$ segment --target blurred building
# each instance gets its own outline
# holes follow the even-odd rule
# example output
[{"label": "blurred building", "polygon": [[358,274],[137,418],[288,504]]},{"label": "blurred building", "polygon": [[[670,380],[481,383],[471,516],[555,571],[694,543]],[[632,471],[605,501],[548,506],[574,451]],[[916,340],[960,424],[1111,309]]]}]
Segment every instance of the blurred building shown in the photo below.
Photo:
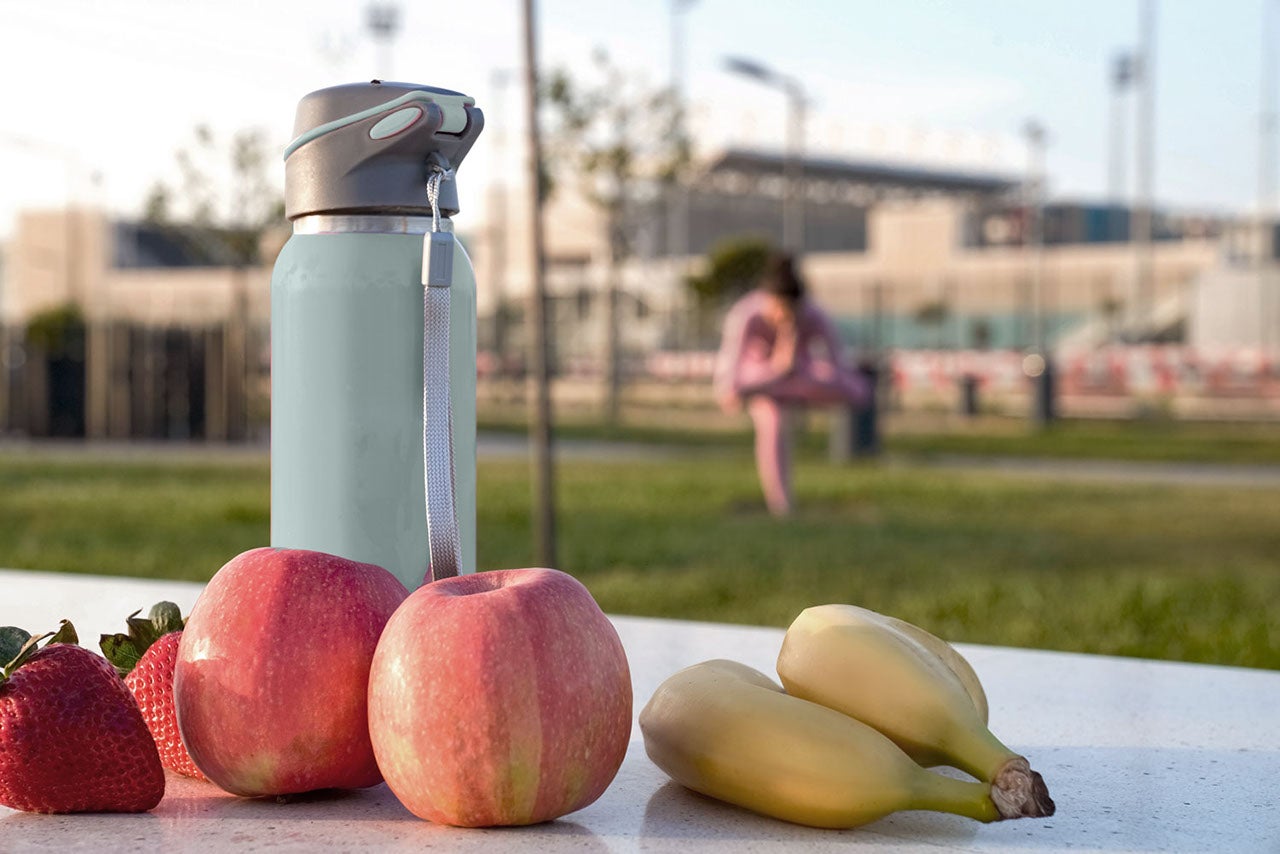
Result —
[{"label": "blurred building", "polygon": [[[0,319],[2,370],[0,377],[0,432],[106,438],[246,438],[260,421],[265,427],[268,359],[269,266],[237,264],[231,235],[208,229],[119,221],[93,210],[28,211],[20,215],[6,253]],[[282,241],[272,234],[260,254],[272,257]]]},{"label": "blurred building", "polygon": [[[1033,278],[1036,261],[1023,185],[1013,176],[849,160],[807,159],[804,165],[804,271],[817,298],[834,313],[851,340],[883,348],[1025,348],[1033,342]],[[1129,237],[1129,210],[1113,205],[1059,201],[1044,208],[1044,247],[1041,264],[1044,323],[1051,343],[1192,341],[1207,328],[1202,316],[1208,307],[1235,300],[1236,290],[1224,283],[1275,254],[1248,224],[1217,217],[1157,213],[1147,274]],[[661,348],[704,348],[711,343],[686,327],[691,305],[683,280],[718,241],[749,235],[781,243],[785,160],[778,154],[732,149],[711,154],[696,169],[685,196],[687,226],[680,247],[672,246],[669,199],[657,192],[628,212],[634,254],[620,269],[625,346],[634,354]],[[550,199],[546,216],[548,275],[560,361],[588,360],[601,349],[603,293],[608,274],[606,231],[600,214],[580,197],[565,192]],[[507,204],[471,241],[481,286],[482,333],[502,311],[518,316],[528,280],[525,204]],[[1212,324],[1216,338],[1258,342],[1257,306],[1239,294],[1252,325],[1235,327],[1220,319]],[[510,329],[502,338],[518,353],[522,344]],[[1140,274],[1150,284],[1137,288]]]},{"label": "blurred building", "polygon": [[[1149,253],[1130,240],[1129,211],[1123,207],[1057,200],[1044,208],[1043,251],[1033,248],[1024,188],[1010,175],[811,158],[805,162],[804,271],[816,298],[835,316],[848,340],[878,353],[949,352],[1018,353],[1035,341],[1033,283],[1039,266],[1044,330],[1057,352],[1095,352],[1107,345],[1177,344],[1196,350],[1275,352],[1280,346],[1280,305],[1274,230],[1251,220],[1159,213]],[[139,438],[243,439],[266,432],[269,415],[269,270],[288,229],[265,234],[251,264],[233,235],[215,230],[121,221],[90,210],[29,211],[20,217],[0,268],[0,433]],[[599,376],[606,329],[604,297],[611,273],[617,276],[622,350],[629,373],[652,370],[655,354],[700,354],[716,346],[715,323],[700,322],[686,280],[720,241],[748,236],[781,243],[785,160],[779,155],[731,148],[699,161],[677,209],[658,188],[624,212],[630,256],[613,272],[608,263],[608,230],[600,212],[573,191],[554,196],[545,215],[554,368],[561,375]],[[478,268],[482,373],[506,368],[518,373],[525,353],[524,304],[530,281],[528,235],[518,187],[497,187],[502,203],[458,217],[461,238]],[[1274,363],[1263,358],[1252,372],[1274,386]]]}]

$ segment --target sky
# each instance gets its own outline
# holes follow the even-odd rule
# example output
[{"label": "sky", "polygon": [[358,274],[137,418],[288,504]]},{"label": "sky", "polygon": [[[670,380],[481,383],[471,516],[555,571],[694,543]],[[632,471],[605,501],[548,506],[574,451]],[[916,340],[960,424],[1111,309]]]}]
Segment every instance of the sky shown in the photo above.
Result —
[{"label": "sky", "polygon": [[[810,100],[805,146],[816,154],[1023,175],[1029,160],[1021,129],[1033,118],[1047,129],[1049,196],[1061,199],[1102,199],[1107,195],[1111,93],[1107,79],[1113,56],[1138,44],[1140,0],[967,0],[807,0],[770,4],[717,0],[542,0],[536,4],[541,66],[587,75],[592,52],[602,47],[621,66],[657,87],[671,81],[673,20],[683,33],[683,80],[697,143],[704,151],[724,144],[782,149],[786,107],[782,92],[725,71],[725,56],[747,56],[799,81]],[[383,52],[367,33],[364,0],[110,0],[0,0],[0,239],[10,231],[16,209],[80,202],[102,205],[123,216],[136,215],[153,183],[176,178],[175,154],[204,122],[221,138],[255,127],[281,152],[291,137],[297,99],[315,88],[378,77],[442,86],[472,94],[486,114],[486,130],[458,174],[462,216],[482,216],[489,183],[517,171],[523,104],[512,74],[522,61],[518,0],[476,0],[446,5],[419,0],[399,0],[401,28],[393,48]],[[1156,1],[1154,189],[1158,203],[1183,210],[1249,214],[1258,206],[1264,27],[1280,41],[1280,0]],[[1134,184],[1132,103],[1126,130],[1127,186]],[[282,186],[283,164],[272,171]]]}]

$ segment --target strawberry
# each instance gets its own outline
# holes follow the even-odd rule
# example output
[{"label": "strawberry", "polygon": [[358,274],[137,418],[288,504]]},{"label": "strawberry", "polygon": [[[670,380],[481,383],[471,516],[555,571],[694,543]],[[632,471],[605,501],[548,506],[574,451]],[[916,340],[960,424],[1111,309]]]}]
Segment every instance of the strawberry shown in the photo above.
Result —
[{"label": "strawberry", "polygon": [[[106,660],[80,647],[72,624],[63,621],[58,633],[33,638],[23,630],[11,627],[0,628],[0,661],[8,662],[0,673],[0,804],[19,810],[47,813],[94,812],[143,812],[156,806],[164,795],[165,779],[158,752],[131,694]],[[51,638],[42,649],[38,643]]]},{"label": "strawberry", "polygon": [[116,668],[134,697],[158,749],[163,766],[180,774],[202,780],[207,779],[195,764],[181,739],[177,723],[173,692],[174,671],[184,622],[177,605],[162,601],[151,608],[147,618],[140,618],[138,610],[127,618],[128,634],[101,635],[100,645],[107,658]]}]

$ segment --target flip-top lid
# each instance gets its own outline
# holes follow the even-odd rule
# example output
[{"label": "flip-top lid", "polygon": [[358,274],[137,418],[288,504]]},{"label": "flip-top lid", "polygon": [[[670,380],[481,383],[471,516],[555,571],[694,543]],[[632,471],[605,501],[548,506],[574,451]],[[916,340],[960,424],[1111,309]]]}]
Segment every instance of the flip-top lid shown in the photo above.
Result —
[{"label": "flip-top lid", "polygon": [[[474,99],[454,91],[422,85],[374,80],[368,83],[348,84],[318,90],[305,96],[298,105],[294,129],[295,137],[285,151],[286,179],[286,215],[290,219],[317,213],[389,213],[399,215],[430,215],[425,187],[431,164],[442,161],[455,170],[483,128],[483,114],[474,105]],[[459,211],[455,181],[442,182],[439,200],[441,212],[450,215]]]}]

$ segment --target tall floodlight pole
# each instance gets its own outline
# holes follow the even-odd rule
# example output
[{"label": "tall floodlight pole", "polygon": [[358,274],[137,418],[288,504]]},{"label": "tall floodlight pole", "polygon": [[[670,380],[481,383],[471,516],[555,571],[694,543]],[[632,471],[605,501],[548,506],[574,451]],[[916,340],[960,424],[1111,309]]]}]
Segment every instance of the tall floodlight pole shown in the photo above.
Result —
[{"label": "tall floodlight pole", "polygon": [[[677,126],[674,131],[683,138],[688,132],[685,77],[686,73],[685,60],[684,13],[695,4],[697,0],[671,0],[671,49],[670,88],[676,106]],[[683,258],[689,252],[688,219],[688,189],[684,183],[684,176],[677,174],[673,180],[668,215],[668,254],[673,260]]]},{"label": "tall floodlight pole", "polygon": [[[672,177],[667,196],[667,257],[671,271],[672,285],[678,306],[681,301],[679,295],[684,293],[680,285],[686,257],[690,254],[689,220],[689,192],[685,168],[680,168]],[[684,26],[685,14],[698,0],[670,0],[670,89],[674,102],[677,125],[673,130],[687,145],[689,137],[685,78],[686,74],[686,48]],[[681,313],[688,318],[690,312],[686,310]]]},{"label": "tall floodlight pole", "polygon": [[1044,212],[1045,206],[1047,133],[1039,121],[1033,119],[1026,122],[1023,128],[1028,147],[1027,202],[1030,219],[1029,260],[1031,287],[1031,300],[1033,351],[1026,359],[1026,371],[1034,384],[1033,393],[1032,422],[1041,427],[1048,425],[1055,418],[1053,364],[1047,338],[1047,324],[1044,296]]},{"label": "tall floodlight pole", "polygon": [[1263,7],[1259,137],[1259,151],[1257,196],[1257,228],[1258,236],[1257,271],[1259,302],[1259,346],[1266,353],[1275,343],[1277,319],[1275,302],[1271,292],[1275,262],[1275,211],[1277,139],[1277,110],[1276,95],[1277,69],[1275,40],[1277,13],[1280,9],[1277,0],[1268,0]]},{"label": "tall floodlight pole", "polygon": [[784,162],[783,246],[790,252],[799,253],[804,250],[804,200],[804,168],[805,126],[807,97],[797,78],[782,74],[754,60],[738,57],[726,57],[725,64],[727,70],[781,90],[787,97],[787,138]]},{"label": "tall floodlight pole", "polygon": [[1111,204],[1120,206],[1126,203],[1125,172],[1125,96],[1133,81],[1135,60],[1131,52],[1125,51],[1117,54],[1113,59],[1110,70],[1111,98],[1111,111],[1109,133],[1108,193]]},{"label": "tall floodlight pole", "polygon": [[[490,183],[490,229],[489,252],[490,286],[494,305],[491,329],[493,352],[496,356],[500,374],[505,369],[507,353],[507,278],[509,246],[508,184],[504,178],[497,178]],[[497,162],[494,174],[500,176],[509,174],[507,166],[507,127],[506,90],[514,75],[509,69],[496,69],[491,73],[492,99],[490,106],[496,119],[492,124],[494,158]]]},{"label": "tall floodlight pole", "polygon": [[538,71],[535,9],[533,0],[522,0],[522,11],[526,134],[526,180],[529,188],[527,217],[531,243],[530,272],[531,278],[528,301],[530,366],[529,384],[533,518],[536,561],[540,566],[556,567],[555,511],[552,456],[550,382],[547,335],[542,183],[542,149],[538,113]]},{"label": "tall floodlight pole", "polygon": [[1156,0],[1142,0],[1140,8],[1140,47],[1137,59],[1138,107],[1135,132],[1136,150],[1137,194],[1132,227],[1135,256],[1134,286],[1131,302],[1131,333],[1141,336],[1143,327],[1150,323],[1154,294],[1154,259],[1153,254],[1154,186],[1156,51]]},{"label": "tall floodlight pole", "polygon": [[366,8],[366,25],[378,48],[376,74],[389,79],[392,75],[391,47],[400,28],[400,8],[393,3],[374,3]]},{"label": "tall floodlight pole", "polygon": [[1026,122],[1023,129],[1027,144],[1028,161],[1027,172],[1027,204],[1030,217],[1029,242],[1029,269],[1031,285],[1032,335],[1032,347],[1035,352],[1043,354],[1046,348],[1043,294],[1044,218],[1044,198],[1046,131],[1040,122],[1032,118]]}]

